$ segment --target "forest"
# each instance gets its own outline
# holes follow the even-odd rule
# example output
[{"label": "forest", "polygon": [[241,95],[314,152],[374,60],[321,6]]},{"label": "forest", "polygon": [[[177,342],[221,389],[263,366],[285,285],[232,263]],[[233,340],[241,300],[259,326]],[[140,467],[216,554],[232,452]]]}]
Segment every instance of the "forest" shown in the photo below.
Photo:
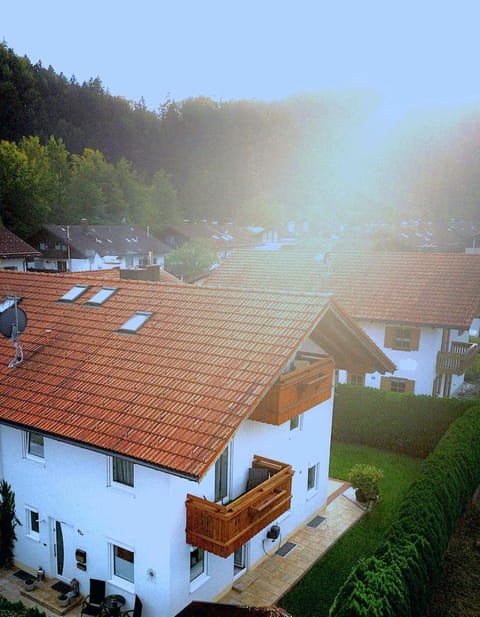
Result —
[{"label": "forest", "polygon": [[75,224],[86,217],[90,222],[147,224],[156,232],[167,224],[185,219],[229,221],[266,226],[292,219],[309,221],[312,227],[334,222],[392,222],[406,216],[443,219],[451,216],[478,219],[480,108],[452,116],[427,113],[398,121],[382,134],[378,122],[381,103],[369,93],[349,92],[300,96],[269,103],[253,100],[218,102],[202,97],[181,101],[167,100],[156,110],[148,110],[143,102],[110,95],[98,77],[82,83],[14,53],[5,43],[0,45],[0,212],[3,225],[25,238],[43,223]]}]

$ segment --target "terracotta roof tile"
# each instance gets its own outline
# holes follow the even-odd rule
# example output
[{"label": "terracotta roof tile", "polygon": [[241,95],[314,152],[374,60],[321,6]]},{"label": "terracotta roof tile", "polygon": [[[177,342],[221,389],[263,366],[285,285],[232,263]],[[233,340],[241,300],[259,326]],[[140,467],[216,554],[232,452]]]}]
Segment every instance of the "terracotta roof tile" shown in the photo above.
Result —
[{"label": "terracotta roof tile", "polygon": [[333,253],[322,256],[318,252],[289,249],[277,251],[253,250],[236,250],[208,278],[207,285],[312,292],[332,292],[345,309],[357,319],[364,319],[439,326],[468,329],[480,306],[480,255],[469,255],[453,253],[413,253],[365,252]]},{"label": "terracotta roof tile", "polygon": [[[7,368],[15,353],[12,342],[2,337],[0,341],[0,420],[121,455],[194,478],[201,478],[233,434],[270,387],[292,354],[318,323],[330,300],[317,294],[290,294],[207,288],[173,284],[119,280],[117,292],[100,307],[85,306],[85,301],[103,286],[104,279],[98,276],[0,272],[0,294],[15,294],[22,299],[20,306],[27,313],[28,323],[21,339],[25,362],[14,369]],[[154,314],[136,334],[120,334],[115,331],[137,310],[151,310]],[[73,285],[84,282],[92,286],[87,295],[69,304],[57,302]],[[381,363],[388,367],[388,360],[379,356]]]}]

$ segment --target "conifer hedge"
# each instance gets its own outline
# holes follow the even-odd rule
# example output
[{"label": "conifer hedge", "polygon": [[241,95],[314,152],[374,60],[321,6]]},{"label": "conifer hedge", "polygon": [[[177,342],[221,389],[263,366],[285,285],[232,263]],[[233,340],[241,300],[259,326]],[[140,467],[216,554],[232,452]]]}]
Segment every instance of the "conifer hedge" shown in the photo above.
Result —
[{"label": "conifer hedge", "polygon": [[428,606],[433,591],[440,578],[445,554],[450,539],[460,518],[480,482],[480,403],[465,411],[464,415],[453,422],[432,453],[424,462],[419,476],[408,489],[401,504],[397,522],[392,526],[382,546],[370,557],[358,563],[339,592],[330,610],[329,617],[421,617]]},{"label": "conifer hedge", "polygon": [[472,401],[423,395],[403,394],[343,384],[338,384],[335,391],[333,425],[333,439],[340,441],[359,444],[417,457],[424,458],[430,454],[451,423],[463,414],[466,409],[472,406]]}]

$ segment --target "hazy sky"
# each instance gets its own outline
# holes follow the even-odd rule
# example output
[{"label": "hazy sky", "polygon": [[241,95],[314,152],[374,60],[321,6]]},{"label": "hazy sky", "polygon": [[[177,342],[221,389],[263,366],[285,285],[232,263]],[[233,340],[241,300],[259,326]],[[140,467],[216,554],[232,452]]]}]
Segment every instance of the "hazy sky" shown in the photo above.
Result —
[{"label": "hazy sky", "polygon": [[18,54],[64,74],[68,79],[74,74],[79,82],[98,76],[109,93],[137,101],[143,96],[149,109],[157,109],[168,96],[176,100],[202,95],[221,101],[249,98],[270,101],[303,92],[358,88],[377,91],[389,104],[394,102],[401,107],[427,103],[448,104],[480,100],[479,47],[480,2],[409,1],[391,2],[300,0],[244,0],[240,1],[192,0],[83,0],[79,2],[64,0],[1,0],[0,36]]}]

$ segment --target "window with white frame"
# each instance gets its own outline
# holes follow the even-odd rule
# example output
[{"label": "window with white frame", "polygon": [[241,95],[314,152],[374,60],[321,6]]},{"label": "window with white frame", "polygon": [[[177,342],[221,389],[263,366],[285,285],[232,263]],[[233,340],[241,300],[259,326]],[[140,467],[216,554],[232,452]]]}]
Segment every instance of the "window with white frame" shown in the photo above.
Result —
[{"label": "window with white frame", "polygon": [[35,509],[28,506],[25,508],[26,512],[26,528],[27,536],[33,539],[38,540],[40,539],[40,531],[39,512]]},{"label": "window with white frame", "polygon": [[299,414],[290,419],[290,421],[289,425],[290,431],[295,431],[293,430],[301,429],[301,414]]},{"label": "window with white frame", "polygon": [[130,584],[134,584],[134,551],[123,546],[118,545],[114,543],[110,543],[111,551],[111,579],[121,586],[125,586],[125,583]]},{"label": "window with white frame", "polygon": [[317,487],[318,464],[314,464],[316,465],[313,465],[308,468],[307,481],[307,490],[310,491],[315,490]]},{"label": "window with white frame", "polygon": [[215,464],[215,493],[214,502],[223,502],[228,500],[229,490],[229,471],[230,467],[229,463],[230,455],[230,447],[227,446]]},{"label": "window with white frame", "polygon": [[111,462],[111,482],[117,484],[127,487],[134,488],[134,464],[130,461],[117,457],[112,457]]},{"label": "window with white frame", "polygon": [[37,459],[44,459],[44,440],[43,436],[38,433],[34,432],[26,432],[26,453],[27,457]]},{"label": "window with white frame", "polygon": [[191,582],[199,578],[202,574],[206,574],[206,556],[205,552],[202,548],[191,546],[190,549],[190,582]]}]

